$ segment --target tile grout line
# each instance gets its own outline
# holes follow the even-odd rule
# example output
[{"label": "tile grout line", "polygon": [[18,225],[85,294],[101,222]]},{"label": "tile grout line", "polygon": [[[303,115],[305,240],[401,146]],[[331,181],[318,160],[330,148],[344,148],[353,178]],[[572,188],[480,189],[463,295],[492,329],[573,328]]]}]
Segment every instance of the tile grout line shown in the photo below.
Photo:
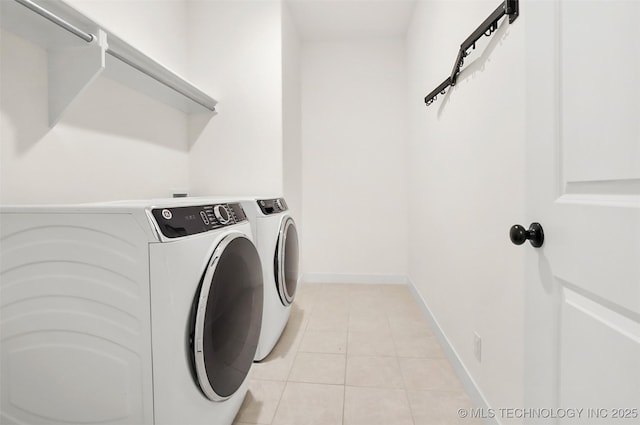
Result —
[{"label": "tile grout line", "polygon": [[[329,352],[301,351],[302,344],[309,331],[318,332],[331,332],[342,333],[342,331],[328,330],[314,330],[309,328],[313,311],[309,313],[309,317],[297,330],[300,334],[298,342],[295,346],[295,352],[292,358],[290,367],[286,374],[283,389],[277,400],[275,412],[269,424],[273,425],[281,407],[285,392],[291,383],[315,384],[335,386],[342,385],[343,389],[341,418],[338,424],[345,425],[347,408],[346,391],[347,387],[392,390],[402,390],[408,407],[408,412],[411,417],[411,424],[418,424],[414,409],[411,403],[410,390],[407,385],[407,380],[401,365],[401,359],[440,359],[440,357],[431,355],[403,356],[398,356],[398,340],[400,336],[392,331],[391,324],[393,317],[393,311],[390,312],[388,308],[384,309],[385,322],[389,328],[389,335],[395,355],[380,355],[369,352],[360,355],[352,356],[353,346],[350,342],[350,336],[358,332],[351,329],[352,318],[354,306],[349,298],[346,338],[344,349],[344,353],[336,352]],[[393,357],[401,375],[401,388],[393,388],[373,385],[369,386],[349,385],[347,381],[348,371],[348,362],[350,357],[376,357],[389,359]],[[338,355],[344,355],[344,371],[342,384],[331,384],[315,382],[291,381],[294,364],[299,358],[300,353]],[[428,393],[451,394],[458,394],[459,390],[427,389]],[[259,381],[282,382],[271,379],[255,379]],[[315,306],[319,300],[313,300],[310,306]],[[321,293],[325,293],[327,289],[325,289]],[[429,329],[428,324],[424,325]]]},{"label": "tile grout line", "polygon": [[[301,344],[307,329],[308,323],[310,319],[305,322],[303,316],[302,320],[304,324],[304,329],[302,329],[302,334],[296,348],[296,353],[294,357],[290,368],[284,381],[284,386],[277,403],[273,417],[271,418],[270,425],[272,425],[276,417],[286,390],[290,381],[289,380],[290,375],[293,368],[293,364],[298,355]],[[291,304],[293,309],[293,302],[292,304]]]},{"label": "tile grout line", "polygon": [[390,333],[396,355],[395,358],[399,369],[403,384],[403,391],[408,406],[412,424],[415,425],[416,421],[413,408],[411,404],[408,392],[408,387],[404,375],[398,354],[396,339],[394,336],[394,332],[391,328],[391,322],[390,317],[388,312],[386,312],[386,318],[390,329]]},{"label": "tile grout line", "polygon": [[273,423],[275,419],[279,408],[280,408],[280,404],[284,395],[284,393],[287,387],[288,382],[286,381],[285,380],[283,388],[278,399],[275,410],[273,416],[270,421],[270,425],[273,424]]},{"label": "tile grout line", "polygon": [[345,347],[345,370],[344,374],[343,397],[343,403],[341,423],[343,425],[345,425],[346,401],[347,376],[348,361],[349,353],[349,338],[350,334],[351,312],[351,301],[349,298],[349,307],[348,314],[347,327],[346,331],[347,335]]}]

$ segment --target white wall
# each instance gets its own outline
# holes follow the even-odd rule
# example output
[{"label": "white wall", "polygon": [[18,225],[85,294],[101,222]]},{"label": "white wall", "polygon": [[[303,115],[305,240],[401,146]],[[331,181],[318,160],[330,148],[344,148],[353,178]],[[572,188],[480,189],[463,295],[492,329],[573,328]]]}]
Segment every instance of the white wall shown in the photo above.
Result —
[{"label": "white wall", "polygon": [[187,62],[187,9],[186,5],[190,0],[128,0],[124,1],[104,0],[64,0],[70,5],[119,36],[146,54],[183,77],[188,75]]},{"label": "white wall", "polygon": [[189,61],[190,77],[194,83],[219,101],[219,114],[207,122],[194,120],[190,140],[189,169],[192,195],[230,195],[249,194],[262,195],[281,194],[283,190],[283,168],[282,133],[283,118],[282,95],[282,44],[281,5],[279,1],[192,1],[188,2],[189,48]]},{"label": "white wall", "polygon": [[283,126],[283,192],[291,213],[296,221],[298,232],[302,234],[302,198],[303,194],[302,177],[302,167],[301,88],[301,44],[287,4],[283,2],[282,17],[282,85],[283,95],[282,106],[283,114],[282,118]]},{"label": "white wall", "polygon": [[[407,38],[410,128],[409,150],[410,192],[409,276],[491,407],[497,408],[522,406],[523,347],[523,248],[510,244],[508,233],[510,226],[517,223],[528,225],[532,218],[524,216],[524,28],[526,17],[522,14],[512,26],[503,20],[499,29],[491,38],[483,37],[466,61],[456,86],[427,108],[422,99],[449,75],[461,42],[497,7],[494,2],[472,1],[463,2],[418,2]],[[473,353],[474,330],[482,336],[482,363],[476,360]]]},{"label": "white wall", "polygon": [[[17,203],[62,203],[167,196],[170,188],[188,185],[187,123],[184,114],[106,78],[100,77],[77,99],[54,128],[48,127],[47,86],[47,57],[46,50],[3,30],[0,49],[0,202],[4,204]],[[144,1],[126,2],[74,0],[70,3],[104,24],[126,40],[179,72],[184,72],[184,46],[186,30],[184,2],[157,2],[151,7]],[[172,28],[171,35],[165,29]]]},{"label": "white wall", "polygon": [[304,233],[303,245],[304,260],[302,268],[308,280],[320,280],[337,275],[350,280],[347,275],[390,275],[392,280],[406,274],[407,251],[406,186],[406,140],[407,136],[406,75],[404,41],[399,38],[361,41],[304,42],[302,52],[302,122],[303,144],[303,211]]}]

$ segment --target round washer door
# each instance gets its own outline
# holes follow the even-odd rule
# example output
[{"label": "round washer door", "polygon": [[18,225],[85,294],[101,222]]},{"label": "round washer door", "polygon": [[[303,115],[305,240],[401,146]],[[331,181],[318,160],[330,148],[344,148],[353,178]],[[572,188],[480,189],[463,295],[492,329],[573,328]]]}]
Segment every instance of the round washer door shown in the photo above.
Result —
[{"label": "round washer door", "polygon": [[219,242],[212,255],[200,286],[200,290],[194,306],[196,308],[192,348],[193,352],[193,362],[198,382],[203,393],[211,400],[222,401],[233,395],[246,379],[254,359],[261,327],[263,310],[263,284],[261,264],[258,253],[253,243],[243,233],[235,232],[226,236]]},{"label": "round washer door", "polygon": [[282,220],[278,236],[274,261],[274,267],[275,281],[282,304],[286,306],[290,305],[294,299],[297,286],[298,277],[299,255],[299,247],[298,236],[294,220],[288,216]]}]

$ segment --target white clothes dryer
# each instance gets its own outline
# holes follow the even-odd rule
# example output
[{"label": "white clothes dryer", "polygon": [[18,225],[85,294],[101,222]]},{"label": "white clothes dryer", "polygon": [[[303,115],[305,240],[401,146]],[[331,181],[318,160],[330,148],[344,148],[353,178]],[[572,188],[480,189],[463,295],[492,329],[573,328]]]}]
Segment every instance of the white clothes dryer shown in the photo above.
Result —
[{"label": "white clothes dryer", "polygon": [[252,225],[254,239],[262,262],[264,287],[263,319],[259,342],[255,357],[256,362],[262,360],[271,352],[281,336],[290,316],[291,306],[294,301],[298,280],[299,258],[299,241],[296,226],[293,218],[290,214],[284,198],[254,198],[248,201],[240,201]]},{"label": "white clothes dryer", "polygon": [[248,375],[256,352],[262,320],[263,293],[262,270],[249,222],[240,203],[194,201],[187,199],[58,206],[0,207],[0,312],[1,318],[0,423],[66,423],[231,425],[239,409],[248,387]]}]

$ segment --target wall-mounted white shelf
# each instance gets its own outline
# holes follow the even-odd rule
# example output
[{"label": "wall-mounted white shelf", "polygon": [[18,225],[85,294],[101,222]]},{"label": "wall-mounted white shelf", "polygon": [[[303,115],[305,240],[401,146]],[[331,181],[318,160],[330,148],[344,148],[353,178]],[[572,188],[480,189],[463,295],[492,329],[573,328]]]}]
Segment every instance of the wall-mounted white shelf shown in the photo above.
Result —
[{"label": "wall-mounted white shelf", "polygon": [[61,0],[0,0],[0,20],[2,27],[45,48],[48,53],[49,95],[49,111],[50,125],[54,126],[74,99],[100,75],[104,75],[188,114],[203,113],[214,115],[217,101],[175,73],[99,25]]}]

